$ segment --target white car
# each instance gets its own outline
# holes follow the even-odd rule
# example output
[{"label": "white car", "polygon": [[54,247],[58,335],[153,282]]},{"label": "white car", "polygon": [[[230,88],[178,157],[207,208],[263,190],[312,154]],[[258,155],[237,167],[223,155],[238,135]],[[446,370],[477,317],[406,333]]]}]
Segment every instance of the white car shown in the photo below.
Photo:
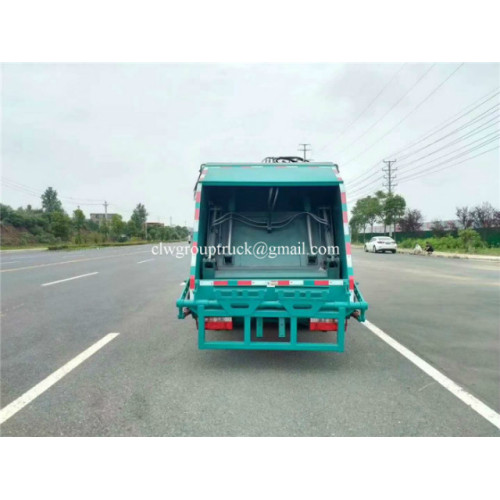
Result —
[{"label": "white car", "polygon": [[365,243],[364,248],[365,252],[373,252],[373,253],[389,251],[396,254],[397,248],[397,244],[392,238],[388,237],[379,236],[377,237],[373,237],[369,242]]}]

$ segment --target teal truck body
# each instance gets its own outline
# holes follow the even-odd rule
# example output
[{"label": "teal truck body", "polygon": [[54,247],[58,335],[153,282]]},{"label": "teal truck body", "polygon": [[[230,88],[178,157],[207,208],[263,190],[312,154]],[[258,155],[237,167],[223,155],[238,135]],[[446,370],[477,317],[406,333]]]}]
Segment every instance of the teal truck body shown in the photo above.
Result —
[{"label": "teal truck body", "polygon": [[[345,190],[337,165],[330,163],[312,163],[303,161],[295,163],[208,163],[201,166],[195,189],[195,209],[190,274],[177,305],[180,319],[190,315],[195,318],[198,330],[199,349],[253,349],[343,351],[348,318],[364,321],[367,307],[354,278]],[[212,332],[216,338],[207,338]]]}]

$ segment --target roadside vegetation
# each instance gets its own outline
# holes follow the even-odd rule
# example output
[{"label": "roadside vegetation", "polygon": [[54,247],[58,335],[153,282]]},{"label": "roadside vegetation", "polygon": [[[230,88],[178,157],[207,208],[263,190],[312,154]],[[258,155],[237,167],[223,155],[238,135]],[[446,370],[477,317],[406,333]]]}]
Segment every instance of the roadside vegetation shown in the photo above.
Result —
[{"label": "roadside vegetation", "polygon": [[[433,220],[428,230],[422,230],[424,219],[421,210],[408,208],[404,199],[401,195],[388,194],[382,191],[377,191],[374,195],[358,199],[352,210],[350,225],[353,243],[363,243],[373,236],[390,235],[397,241],[400,248],[411,249],[415,247],[418,242],[423,249],[428,241],[436,251],[458,253],[474,253],[500,255],[500,212],[487,202],[471,208],[466,206],[456,208],[456,220],[452,221]],[[375,223],[384,224],[384,231],[380,233],[373,233]]]},{"label": "roadside vegetation", "polygon": [[0,204],[0,243],[3,248],[8,249],[32,247],[47,247],[51,249],[66,249],[87,247],[144,244],[153,241],[179,241],[187,239],[189,235],[189,229],[181,226],[151,227],[146,223],[148,214],[144,205],[139,203],[133,211],[129,220],[125,222],[121,215],[116,214],[108,221],[104,220],[99,223],[87,218],[82,210],[78,208],[70,215],[65,212],[55,190],[49,186],[41,197],[41,208],[35,208],[29,205],[15,209],[7,205]]},{"label": "roadside vegetation", "polygon": [[450,235],[441,237],[423,238],[409,238],[404,240],[398,244],[400,248],[409,249],[413,249],[418,243],[423,249],[428,241],[435,251],[457,253],[492,253],[500,255],[500,247],[494,248],[488,248],[478,232],[471,228],[460,230],[457,237]]}]

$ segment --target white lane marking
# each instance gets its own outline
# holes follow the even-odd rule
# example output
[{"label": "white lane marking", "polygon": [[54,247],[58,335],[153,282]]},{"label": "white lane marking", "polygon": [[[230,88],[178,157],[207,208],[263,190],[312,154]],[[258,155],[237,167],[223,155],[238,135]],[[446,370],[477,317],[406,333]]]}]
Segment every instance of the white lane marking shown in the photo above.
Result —
[{"label": "white lane marking", "polygon": [[76,276],[69,278],[64,279],[55,281],[53,282],[45,283],[41,285],[42,287],[49,286],[60,283],[77,279],[93,275],[98,274],[98,272],[93,272],[87,274]]},{"label": "white lane marking", "polygon": [[117,337],[120,333],[109,333],[84,351],[47,377],[31,389],[5,407],[0,410],[0,425],[6,421],[31,402],[47,390],[56,383],[112,340]]},{"label": "white lane marking", "polygon": [[131,252],[95,257],[80,259],[68,260],[70,261],[53,262],[42,264],[37,264],[29,266],[25,266],[16,268],[0,270],[0,272],[13,272],[30,269],[59,265],[90,261],[95,260],[99,260],[112,258],[116,257],[133,255],[143,253],[151,253],[151,250],[144,250],[146,251]]},{"label": "white lane marking", "polygon": [[453,394],[468,406],[500,430],[500,414],[496,412],[436,369],[417,355],[402,345],[369,321],[365,321],[363,324],[373,333],[401,354],[441,385]]},{"label": "white lane marking", "polygon": [[18,259],[16,260],[8,261],[0,260],[0,263],[3,264],[10,264],[18,262],[20,262],[20,260]]},{"label": "white lane marking", "polygon": [[139,264],[147,262],[154,260],[152,257],[151,259],[149,259],[137,262],[137,264]]}]

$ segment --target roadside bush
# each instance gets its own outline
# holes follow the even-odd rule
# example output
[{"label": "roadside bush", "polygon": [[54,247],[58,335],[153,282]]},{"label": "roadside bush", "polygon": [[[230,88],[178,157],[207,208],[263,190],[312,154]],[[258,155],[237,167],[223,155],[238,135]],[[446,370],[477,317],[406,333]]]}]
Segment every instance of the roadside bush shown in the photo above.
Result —
[{"label": "roadside bush", "polygon": [[407,239],[398,244],[399,247],[405,249],[413,249],[417,243],[424,249],[428,241],[435,251],[454,252],[471,252],[477,249],[483,248],[486,246],[477,232],[471,229],[467,229],[459,232],[459,238],[449,235],[439,238],[415,239]]},{"label": "roadside bush", "polygon": [[461,245],[468,253],[476,249],[481,248],[485,246],[478,232],[472,229],[465,229],[460,231],[459,230],[459,235],[458,239],[461,243]]}]

